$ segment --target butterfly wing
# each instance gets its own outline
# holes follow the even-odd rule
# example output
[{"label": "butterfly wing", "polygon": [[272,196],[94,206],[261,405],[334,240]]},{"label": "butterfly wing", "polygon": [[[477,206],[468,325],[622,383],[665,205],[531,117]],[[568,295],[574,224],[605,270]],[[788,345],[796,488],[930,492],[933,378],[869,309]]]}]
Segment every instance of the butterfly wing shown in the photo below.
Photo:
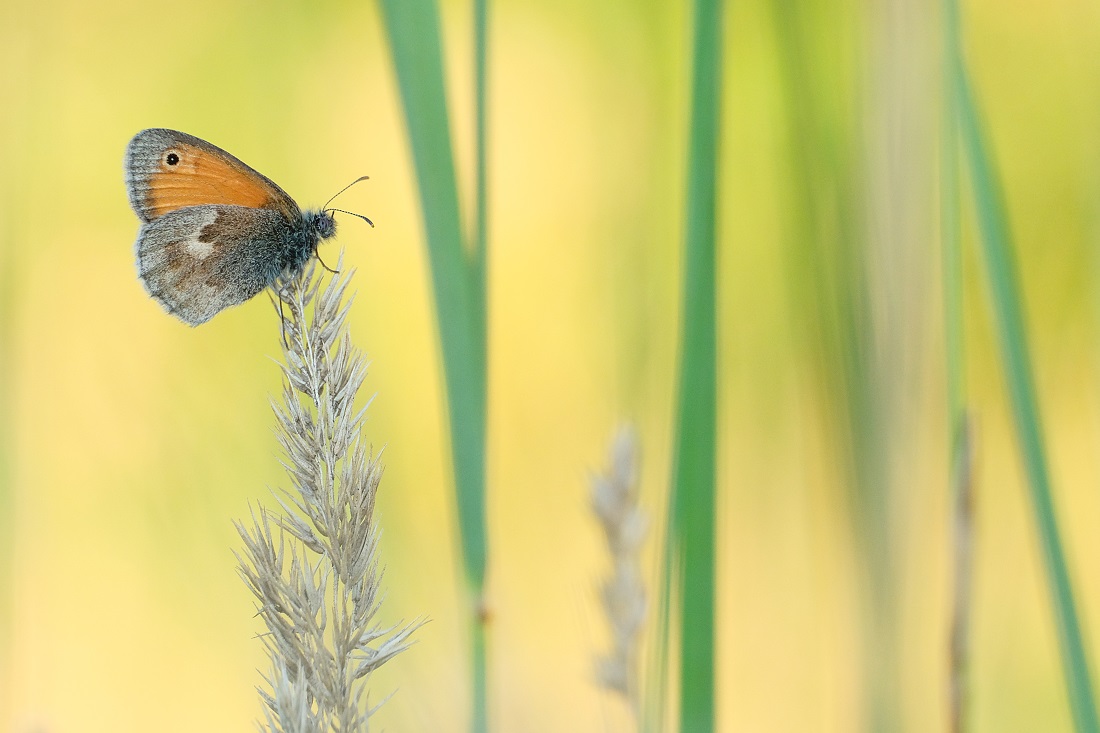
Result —
[{"label": "butterfly wing", "polygon": [[140,278],[148,293],[170,313],[193,326],[203,323],[225,308],[242,303],[273,283],[283,269],[287,250],[287,222],[281,213],[268,208],[219,205],[202,205],[173,210],[159,216],[142,227],[136,245],[137,264]]},{"label": "butterfly wing", "polygon": [[134,136],[127,148],[124,164],[127,188],[131,205],[143,223],[150,223],[172,212],[194,206],[219,204],[276,210],[292,222],[301,217],[300,209],[290,196],[272,181],[227,152],[205,141],[185,133],[166,129],[147,129]]}]

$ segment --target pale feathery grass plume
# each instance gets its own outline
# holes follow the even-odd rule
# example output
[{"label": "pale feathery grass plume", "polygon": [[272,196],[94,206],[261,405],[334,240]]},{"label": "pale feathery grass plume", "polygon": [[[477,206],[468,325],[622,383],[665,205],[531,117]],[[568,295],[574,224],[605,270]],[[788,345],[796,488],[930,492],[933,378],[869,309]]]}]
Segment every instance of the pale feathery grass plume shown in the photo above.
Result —
[{"label": "pale feathery grass plume", "polygon": [[276,733],[367,733],[370,716],[378,709],[366,699],[369,674],[410,645],[410,636],[423,621],[384,627],[376,620],[383,572],[378,555],[379,529],[374,519],[375,499],[383,468],[360,439],[365,406],[357,411],[354,402],[366,376],[366,361],[351,341],[346,321],[352,299],[344,297],[352,274],[318,275],[312,264],[301,277],[283,279],[274,287],[283,330],[283,401],[272,400],[284,465],[293,487],[275,493],[282,510],[253,509],[251,526],[236,523],[245,548],[238,556],[239,570],[256,599],[258,612],[268,630],[261,636],[272,664],[259,691],[265,710],[260,729]]},{"label": "pale feathery grass plume", "polygon": [[597,659],[597,675],[601,685],[624,696],[636,720],[640,720],[639,669],[641,634],[647,611],[647,601],[640,561],[640,552],[648,526],[648,518],[638,505],[638,448],[636,434],[630,427],[619,429],[612,443],[606,472],[592,477],[591,499],[594,510],[604,531],[611,560],[611,575],[601,583],[600,592],[604,611],[612,631],[613,649]]}]

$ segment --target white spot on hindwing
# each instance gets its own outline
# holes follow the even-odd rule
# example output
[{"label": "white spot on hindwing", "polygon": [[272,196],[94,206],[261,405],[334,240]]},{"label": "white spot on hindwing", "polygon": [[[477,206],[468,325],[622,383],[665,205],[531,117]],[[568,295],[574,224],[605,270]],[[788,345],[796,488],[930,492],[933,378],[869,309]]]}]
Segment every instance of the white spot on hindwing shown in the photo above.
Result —
[{"label": "white spot on hindwing", "polygon": [[192,255],[197,259],[204,259],[212,253],[214,249],[214,242],[202,242],[197,236],[193,236],[184,243],[187,252]]},{"label": "white spot on hindwing", "polygon": [[195,226],[181,243],[186,252],[199,260],[203,260],[213,253],[215,246],[215,242],[209,241],[200,241],[207,227],[213,224],[217,218],[217,210],[211,207],[202,212],[202,220],[195,222]]}]

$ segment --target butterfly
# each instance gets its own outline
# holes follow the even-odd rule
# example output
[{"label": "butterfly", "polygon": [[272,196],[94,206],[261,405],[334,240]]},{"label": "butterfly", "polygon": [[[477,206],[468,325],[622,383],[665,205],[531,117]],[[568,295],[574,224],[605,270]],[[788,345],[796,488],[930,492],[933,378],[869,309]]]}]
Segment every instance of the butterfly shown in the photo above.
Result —
[{"label": "butterfly", "polygon": [[146,129],[136,134],[128,144],[124,159],[125,181],[130,203],[142,224],[135,245],[138,275],[148,293],[167,311],[193,327],[202,324],[227,307],[242,303],[275,283],[281,275],[297,276],[315,254],[320,243],[336,235],[335,209],[303,210],[275,183],[227,152],[197,137],[169,129]]}]

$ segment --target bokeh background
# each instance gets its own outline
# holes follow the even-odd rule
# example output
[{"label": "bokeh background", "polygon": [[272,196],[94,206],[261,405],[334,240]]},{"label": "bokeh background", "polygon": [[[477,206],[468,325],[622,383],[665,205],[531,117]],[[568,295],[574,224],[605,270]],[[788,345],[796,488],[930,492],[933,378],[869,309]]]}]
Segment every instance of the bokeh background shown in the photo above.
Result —
[{"label": "bokeh background", "polygon": [[[464,612],[452,517],[444,396],[415,183],[386,41],[375,4],[331,2],[2,2],[0,21],[0,728],[19,732],[248,730],[261,710],[254,688],[265,665],[250,596],[235,571],[233,522],[282,481],[268,400],[278,389],[279,323],[262,297],[192,331],[161,312],[136,279],[131,247],[138,228],[123,191],[121,157],[129,137],[146,126],[177,127],[224,147],[278,182],[303,205],[318,205],[355,176],[372,176],[339,202],[374,218],[376,230],[348,218],[322,256],[357,267],[352,333],[371,358],[368,439],[386,454],[381,498],[388,620],[429,616],[416,645],[375,676],[373,700],[397,691],[375,719],[387,731],[462,731],[467,714]],[[937,188],[941,26],[937,2],[730,2],[728,6],[720,195],[719,350],[719,728],[724,731],[853,731],[864,721],[876,649],[868,643],[867,557],[885,558],[891,667],[898,671],[903,730],[932,731],[946,726],[950,537]],[[618,423],[633,420],[642,440],[644,501],[658,515],[667,492],[677,346],[690,39],[689,7],[682,3],[497,0],[491,7],[489,492],[492,716],[498,731],[628,730],[624,706],[594,685],[593,657],[609,643],[595,592],[607,562],[586,493]],[[1006,188],[1061,523],[1087,637],[1100,633],[1100,395],[1097,388],[1100,257],[1100,6],[1081,0],[970,0],[962,6],[967,55]],[[974,731],[1069,731],[1052,614],[1010,424],[969,208],[963,207],[968,375],[977,438],[972,709]],[[463,189],[472,183],[471,34],[467,3],[442,4],[452,123]]]}]

